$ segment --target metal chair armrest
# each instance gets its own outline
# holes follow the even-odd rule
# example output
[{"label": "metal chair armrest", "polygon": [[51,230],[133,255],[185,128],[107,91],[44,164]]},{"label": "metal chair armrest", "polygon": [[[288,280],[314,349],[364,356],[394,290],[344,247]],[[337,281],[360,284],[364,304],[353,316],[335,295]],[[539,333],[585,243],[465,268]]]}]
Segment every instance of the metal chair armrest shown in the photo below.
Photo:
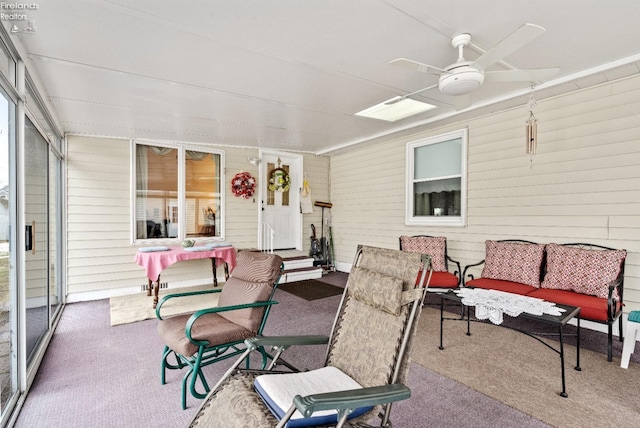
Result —
[{"label": "metal chair armrest", "polygon": [[[478,263],[466,265],[464,269],[462,277],[463,285],[467,285],[466,284],[465,278],[467,277],[467,270],[472,267],[474,267],[482,265],[484,262],[485,264],[485,260],[483,260],[479,262]],[[468,276],[470,279],[474,279],[474,275],[470,274]]]},{"label": "metal chair armrest", "polygon": [[458,284],[459,286],[462,282],[463,276],[460,262],[451,258],[449,255],[446,255],[446,259],[450,262],[454,263],[457,267],[458,268],[454,271],[454,275],[458,276],[459,281]]},{"label": "metal chair armrest", "polygon": [[216,289],[213,289],[196,291],[192,292],[176,293],[166,295],[160,300],[156,306],[156,317],[160,320],[162,320],[160,313],[161,308],[164,303],[169,300],[173,298],[186,297],[195,295],[199,295],[217,293],[221,292],[223,290],[220,288]]},{"label": "metal chair armrest", "polygon": [[263,301],[245,304],[210,308],[199,310],[192,314],[187,323],[185,329],[185,333],[188,339],[193,343],[199,346],[205,346],[209,343],[205,341],[199,341],[192,338],[191,334],[192,326],[201,316],[212,313],[224,312],[228,311],[261,307],[267,307],[279,303],[276,301],[270,300],[272,301]]},{"label": "metal chair armrest", "polygon": [[245,340],[245,345],[249,348],[256,349],[260,347],[274,346],[281,347],[286,347],[304,345],[314,345],[327,344],[329,340],[328,336],[316,335],[302,335],[300,336],[281,336],[263,337],[265,336],[249,338]]},{"label": "metal chair armrest", "polygon": [[411,392],[409,388],[402,384],[389,384],[387,385],[377,386],[351,390],[311,395],[303,397],[296,395],[293,400],[294,404],[304,417],[310,417],[315,411],[328,410],[337,410],[339,421],[345,413],[349,413],[355,409],[368,406],[374,406],[380,404],[385,404],[407,399],[411,396]]}]

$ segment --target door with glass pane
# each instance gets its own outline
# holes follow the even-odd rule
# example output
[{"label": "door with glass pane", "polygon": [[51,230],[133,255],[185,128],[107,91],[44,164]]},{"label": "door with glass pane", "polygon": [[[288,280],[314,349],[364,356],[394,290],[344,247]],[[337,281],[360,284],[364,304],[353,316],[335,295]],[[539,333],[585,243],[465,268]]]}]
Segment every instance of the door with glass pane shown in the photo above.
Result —
[{"label": "door with glass pane", "polygon": [[298,247],[300,242],[300,224],[301,218],[298,192],[300,185],[298,178],[301,167],[301,156],[262,152],[263,173],[261,194],[262,198],[262,221],[274,230],[273,249],[294,249]]}]

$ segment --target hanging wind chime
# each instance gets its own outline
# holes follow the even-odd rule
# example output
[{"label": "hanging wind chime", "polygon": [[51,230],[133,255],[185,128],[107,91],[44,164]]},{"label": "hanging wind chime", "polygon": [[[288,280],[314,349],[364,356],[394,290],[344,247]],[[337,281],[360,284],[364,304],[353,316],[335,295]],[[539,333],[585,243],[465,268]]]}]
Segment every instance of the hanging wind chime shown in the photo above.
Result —
[{"label": "hanging wind chime", "polygon": [[536,153],[537,147],[537,120],[533,112],[533,108],[536,106],[536,102],[533,96],[534,95],[533,90],[534,88],[532,86],[532,90],[528,103],[527,101],[527,106],[529,110],[529,117],[526,122],[526,154],[532,156]]}]

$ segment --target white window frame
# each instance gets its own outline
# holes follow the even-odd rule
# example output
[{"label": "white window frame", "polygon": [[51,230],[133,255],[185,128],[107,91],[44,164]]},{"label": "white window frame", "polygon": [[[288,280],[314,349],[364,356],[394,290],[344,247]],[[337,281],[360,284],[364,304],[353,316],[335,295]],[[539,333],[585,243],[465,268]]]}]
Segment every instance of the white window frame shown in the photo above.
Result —
[{"label": "white window frame", "polygon": [[[466,226],[467,177],[467,161],[468,129],[463,129],[432,137],[422,139],[407,143],[406,148],[406,168],[405,225],[432,226],[452,226],[461,227]],[[414,215],[414,183],[420,180],[415,180],[414,161],[414,155],[416,149],[424,146],[453,140],[461,138],[461,158],[460,173],[459,177],[461,181],[460,198],[460,216],[418,216]],[[457,178],[458,175],[438,177],[436,179]]]},{"label": "white window frame", "polygon": [[[130,184],[131,204],[131,242],[135,244],[138,243],[152,243],[166,242],[174,244],[186,240],[186,232],[185,228],[187,212],[186,208],[185,169],[185,151],[190,150],[220,155],[220,210],[216,216],[216,228],[220,228],[220,236],[196,237],[188,237],[196,241],[202,240],[211,241],[225,241],[225,199],[226,189],[225,185],[226,181],[225,174],[225,151],[214,149],[210,147],[199,145],[169,142],[159,142],[143,140],[130,140],[131,180]],[[141,145],[170,148],[178,150],[178,208],[179,228],[177,238],[163,238],[141,239],[137,238],[136,233],[136,145]]]}]

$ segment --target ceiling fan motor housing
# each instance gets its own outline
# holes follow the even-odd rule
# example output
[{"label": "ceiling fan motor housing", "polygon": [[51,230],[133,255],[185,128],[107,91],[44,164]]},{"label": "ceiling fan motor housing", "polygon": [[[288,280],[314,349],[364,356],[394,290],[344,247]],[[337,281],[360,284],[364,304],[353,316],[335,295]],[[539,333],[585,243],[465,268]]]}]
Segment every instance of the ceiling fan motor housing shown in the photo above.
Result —
[{"label": "ceiling fan motor housing", "polygon": [[448,73],[441,74],[439,81],[439,88],[442,93],[449,95],[455,96],[467,94],[480,87],[484,80],[484,73],[476,68],[465,64],[462,65],[458,63],[447,69]]}]

